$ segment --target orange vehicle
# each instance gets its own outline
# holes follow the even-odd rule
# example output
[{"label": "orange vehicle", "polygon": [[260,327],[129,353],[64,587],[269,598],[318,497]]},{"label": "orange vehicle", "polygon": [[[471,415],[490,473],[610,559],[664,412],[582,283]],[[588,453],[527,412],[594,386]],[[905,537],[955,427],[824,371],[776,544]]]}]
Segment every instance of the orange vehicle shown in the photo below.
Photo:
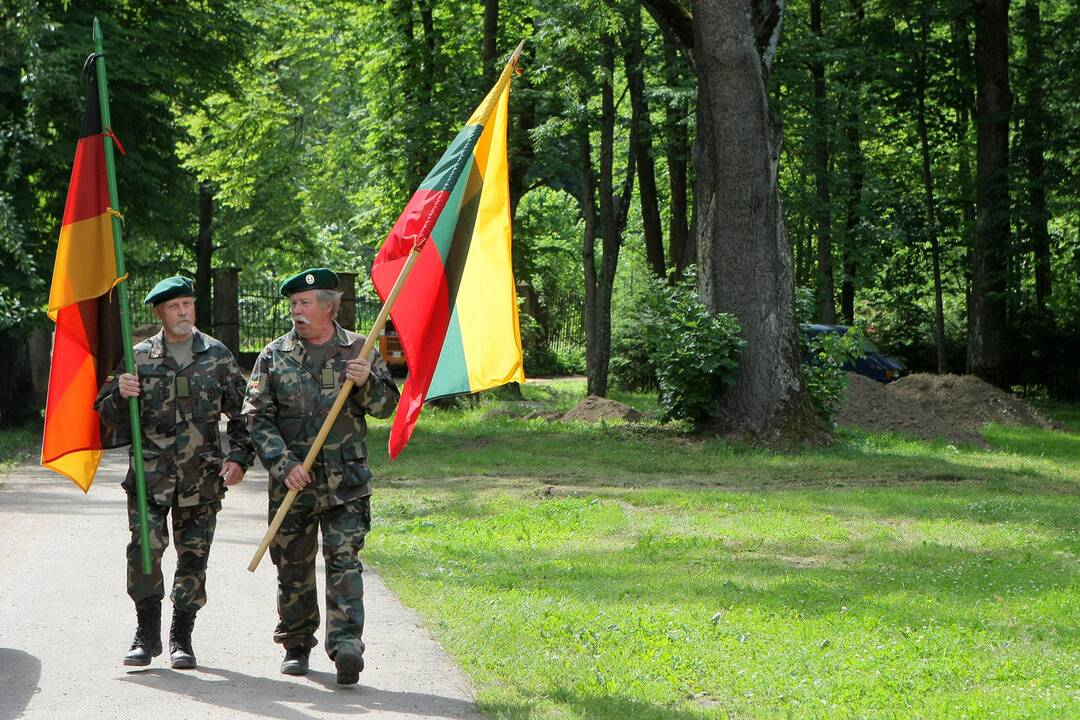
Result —
[{"label": "orange vehicle", "polygon": [[404,372],[406,367],[406,362],[404,352],[399,338],[391,322],[388,319],[379,339],[379,353],[392,371],[397,371]]}]

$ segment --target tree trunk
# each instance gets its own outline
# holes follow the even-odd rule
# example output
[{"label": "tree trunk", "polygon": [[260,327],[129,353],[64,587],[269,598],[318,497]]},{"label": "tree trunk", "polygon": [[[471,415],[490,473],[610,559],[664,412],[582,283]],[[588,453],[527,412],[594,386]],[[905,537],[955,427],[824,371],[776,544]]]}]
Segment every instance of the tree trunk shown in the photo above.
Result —
[{"label": "tree trunk", "polygon": [[626,43],[624,49],[624,64],[631,101],[632,129],[637,138],[635,153],[639,184],[639,199],[643,228],[643,237],[647,261],[654,274],[663,279],[666,274],[662,228],[659,210],[652,143],[652,131],[644,84],[644,62],[641,41],[641,9],[635,4],[630,9],[627,21]]},{"label": "tree trunk", "polygon": [[[597,274],[595,254],[596,234],[596,199],[595,180],[591,154],[590,129],[587,119],[582,121],[578,134],[582,213],[584,222],[583,235],[584,306],[583,317],[586,339],[586,368],[588,379],[588,393],[592,394],[594,387],[594,370],[599,364],[596,356],[598,348],[595,329],[597,310]],[[579,98],[580,107],[588,108],[589,97],[585,92]]]},{"label": "tree trunk", "polygon": [[[967,16],[962,14],[953,18],[951,25],[955,59],[956,87],[960,89],[955,99],[956,122],[955,129],[957,153],[959,205],[961,209],[962,225],[960,234],[966,249],[967,260],[964,278],[966,306],[971,309],[971,269],[973,265],[973,241],[976,218],[970,162],[970,145],[968,139],[968,126],[973,113],[972,98],[970,88],[974,83],[974,72]],[[967,331],[970,338],[972,324],[969,311],[967,321]]]},{"label": "tree trunk", "polygon": [[829,158],[826,86],[824,65],[820,58],[822,51],[821,0],[811,0],[810,6],[811,22],[811,32],[818,38],[818,46],[810,63],[813,93],[813,110],[815,134],[814,143],[814,168],[817,203],[818,228],[817,237],[817,267],[816,284],[818,316],[821,322],[828,324],[835,323],[834,277],[832,263],[831,210],[829,183]]},{"label": "tree trunk", "polygon": [[936,222],[935,201],[926,115],[926,89],[927,83],[928,21],[924,15],[920,25],[920,47],[916,54],[917,127],[920,141],[926,220],[926,230],[931,249],[933,274],[935,313],[935,337],[937,368],[938,374],[945,373],[946,367],[941,269],[941,251]]},{"label": "tree trunk", "polygon": [[1029,223],[1034,259],[1036,308],[1041,316],[1046,314],[1048,300],[1052,290],[1050,247],[1048,227],[1049,214],[1046,204],[1045,150],[1043,92],[1040,74],[1044,59],[1039,5],[1033,0],[1027,0],[1024,9],[1024,35],[1027,58],[1027,83],[1025,105],[1025,120],[1023,128],[1024,146],[1028,168],[1028,192],[1030,200]]},{"label": "tree trunk", "polygon": [[213,324],[213,312],[211,287],[212,279],[212,258],[214,250],[212,240],[213,188],[209,180],[204,180],[200,183],[198,192],[199,222],[196,249],[196,271],[195,286],[196,312],[196,326],[209,332]]},{"label": "tree trunk", "polygon": [[500,69],[496,67],[497,39],[498,30],[499,0],[484,0],[484,13],[482,59],[482,63],[486,85],[490,86],[494,83],[498,76]]},{"label": "tree trunk", "polygon": [[[850,326],[855,323],[854,310],[858,249],[862,216],[862,198],[865,162],[861,144],[861,125],[862,79],[858,72],[852,75],[845,134],[847,146],[849,186],[846,207],[844,242],[842,251],[843,273],[841,292],[841,313],[844,323]],[[854,15],[854,36],[858,42],[863,40],[862,23],[865,17],[865,11],[861,0],[854,0],[851,4]]]},{"label": "tree trunk", "polygon": [[791,250],[786,237],[777,181],[780,133],[779,120],[769,111],[766,84],[779,33],[782,5],[768,2],[752,20],[745,3],[734,0],[697,0],[694,17],[694,54],[699,84],[694,162],[696,174],[695,197],[698,208],[697,240],[702,264],[699,280],[701,296],[712,311],[732,313],[739,321],[745,341],[737,382],[721,398],[716,428],[769,441],[819,435],[824,428],[811,407],[801,373],[794,307]]},{"label": "tree trunk", "polygon": [[861,223],[862,193],[864,178],[864,160],[861,145],[861,119],[858,109],[854,109],[848,119],[847,140],[850,147],[849,171],[850,183],[847,202],[845,233],[843,251],[843,277],[841,291],[841,313],[844,323],[850,326],[854,324],[854,304],[856,284],[859,229]]},{"label": "tree trunk", "polygon": [[1010,239],[1008,158],[1009,152],[1009,121],[1011,101],[1008,73],[1008,0],[977,0],[975,19],[976,43],[976,117],[977,139],[976,159],[977,223],[973,250],[972,283],[969,305],[968,371],[1001,385],[1006,379],[1004,336],[1007,319],[1007,280]]},{"label": "tree trunk", "polygon": [[[666,147],[665,154],[668,167],[670,194],[670,208],[668,257],[673,267],[672,281],[681,276],[687,264],[686,260],[689,237],[687,180],[688,174],[687,169],[689,153],[689,135],[686,123],[688,109],[682,100],[670,100],[666,107],[665,135]],[[679,82],[678,65],[680,61],[673,45],[665,41],[665,62],[666,78],[670,86]]]},{"label": "tree trunk", "polygon": [[[526,74],[514,79],[515,97],[511,123],[509,127],[509,195],[512,220],[516,215],[516,210],[521,199],[527,191],[525,182],[535,160],[535,152],[530,133],[535,123],[535,93],[531,92],[529,86],[530,81]],[[523,50],[522,64],[527,66],[532,49],[528,43]]]}]

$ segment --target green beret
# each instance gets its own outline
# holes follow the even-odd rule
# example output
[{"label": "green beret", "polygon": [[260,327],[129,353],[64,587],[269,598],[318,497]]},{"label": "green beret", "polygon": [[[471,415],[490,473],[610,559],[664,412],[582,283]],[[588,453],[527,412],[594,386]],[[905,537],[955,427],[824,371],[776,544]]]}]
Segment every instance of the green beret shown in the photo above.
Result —
[{"label": "green beret", "polygon": [[336,290],[339,286],[338,275],[328,268],[309,268],[286,279],[280,286],[280,294],[287,297],[294,293],[317,289],[325,289]]},{"label": "green beret", "polygon": [[193,280],[182,276],[174,276],[162,280],[151,289],[144,299],[144,304],[150,304],[155,305],[179,297],[194,297]]}]

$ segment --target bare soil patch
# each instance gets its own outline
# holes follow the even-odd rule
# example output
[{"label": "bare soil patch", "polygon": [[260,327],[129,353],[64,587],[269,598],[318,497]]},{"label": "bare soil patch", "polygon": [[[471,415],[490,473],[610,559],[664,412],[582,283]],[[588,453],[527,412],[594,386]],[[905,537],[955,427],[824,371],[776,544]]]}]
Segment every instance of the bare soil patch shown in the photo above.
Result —
[{"label": "bare soil patch", "polygon": [[576,406],[562,415],[562,420],[573,420],[591,423],[612,420],[620,420],[630,422],[638,422],[644,419],[643,415],[637,410],[625,404],[612,400],[595,396],[588,396]]},{"label": "bare soil patch", "polygon": [[925,439],[946,439],[951,441],[987,445],[979,430],[990,423],[1053,429],[1052,423],[1020,399],[974,376],[914,374],[887,385],[853,373],[848,373],[848,385],[845,391],[845,402],[834,418],[838,425],[876,432],[893,432]]}]

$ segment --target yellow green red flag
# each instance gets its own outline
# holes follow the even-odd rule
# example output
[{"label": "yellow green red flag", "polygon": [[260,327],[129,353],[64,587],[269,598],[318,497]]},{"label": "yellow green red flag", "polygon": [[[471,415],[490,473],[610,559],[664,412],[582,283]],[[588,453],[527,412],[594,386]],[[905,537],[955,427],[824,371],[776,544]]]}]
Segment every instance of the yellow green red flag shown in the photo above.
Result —
[{"label": "yellow green red flag", "polygon": [[391,318],[403,346],[409,371],[389,440],[390,456],[396,457],[408,441],[426,399],[477,391],[524,379],[519,323],[511,257],[511,230],[507,154],[507,120],[510,85],[515,66],[513,59],[407,204],[378,253],[372,269],[373,283],[385,301],[414,245],[423,245],[414,267],[392,309]]}]

